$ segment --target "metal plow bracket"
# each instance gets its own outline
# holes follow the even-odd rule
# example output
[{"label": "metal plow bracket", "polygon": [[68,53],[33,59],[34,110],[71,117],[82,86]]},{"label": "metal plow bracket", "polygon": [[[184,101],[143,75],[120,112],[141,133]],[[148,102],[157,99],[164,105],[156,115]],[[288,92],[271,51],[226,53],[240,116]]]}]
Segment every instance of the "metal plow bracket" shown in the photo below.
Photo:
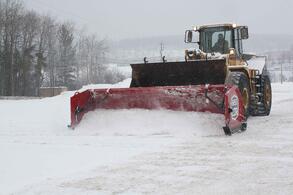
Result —
[{"label": "metal plow bracket", "polygon": [[180,111],[210,112],[212,113],[225,114],[225,125],[224,129],[226,134],[231,134],[235,129],[239,129],[245,121],[242,99],[238,88],[224,85],[199,85],[195,86],[178,86],[133,88],[111,89],[102,89],[88,90],[84,92],[75,94],[71,99],[71,128],[75,128],[80,122],[85,114],[96,109],[166,109]]}]

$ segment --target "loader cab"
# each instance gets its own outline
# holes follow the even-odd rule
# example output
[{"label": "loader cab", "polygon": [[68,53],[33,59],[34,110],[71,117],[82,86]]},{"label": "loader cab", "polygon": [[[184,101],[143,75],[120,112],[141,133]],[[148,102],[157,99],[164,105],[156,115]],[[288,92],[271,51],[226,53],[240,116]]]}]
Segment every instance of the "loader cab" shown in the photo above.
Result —
[{"label": "loader cab", "polygon": [[226,26],[207,27],[200,30],[199,31],[200,38],[199,44],[199,48],[206,53],[215,53],[228,54],[230,49],[234,48],[237,55],[238,56],[242,56],[243,52],[242,40],[247,39],[248,39],[248,28],[244,26],[228,25],[224,25]]},{"label": "loader cab", "polygon": [[[235,24],[224,24],[220,25],[209,25],[205,26],[197,27],[192,31],[186,31],[186,36],[185,43],[198,43],[200,50],[206,53],[213,53],[228,54],[231,48],[235,49],[236,55],[240,57],[242,56],[243,52],[242,40],[248,39],[248,28],[245,26],[238,26]],[[194,37],[199,37],[195,39]],[[196,36],[197,32],[198,36]]]}]

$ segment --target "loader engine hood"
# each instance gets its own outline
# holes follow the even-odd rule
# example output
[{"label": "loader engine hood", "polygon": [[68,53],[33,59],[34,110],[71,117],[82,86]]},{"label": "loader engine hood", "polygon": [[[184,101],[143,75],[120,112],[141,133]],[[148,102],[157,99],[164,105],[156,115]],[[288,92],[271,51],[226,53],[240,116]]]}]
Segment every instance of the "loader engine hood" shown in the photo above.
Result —
[{"label": "loader engine hood", "polygon": [[264,56],[255,56],[251,57],[248,61],[247,59],[248,66],[250,69],[254,69],[259,71],[262,74],[267,74],[267,73],[263,71],[266,71],[266,57]]},{"label": "loader engine hood", "polygon": [[211,59],[188,61],[176,62],[154,63],[132,64],[132,78],[131,87],[141,87],[164,86],[185,86],[189,85],[212,84],[224,84],[226,76],[226,61],[225,57],[220,59]]}]

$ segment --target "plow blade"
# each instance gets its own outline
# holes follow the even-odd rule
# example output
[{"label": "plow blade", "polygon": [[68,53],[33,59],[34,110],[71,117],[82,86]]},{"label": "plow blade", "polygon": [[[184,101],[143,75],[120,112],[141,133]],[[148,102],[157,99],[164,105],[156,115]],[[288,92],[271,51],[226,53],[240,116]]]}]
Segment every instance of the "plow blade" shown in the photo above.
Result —
[{"label": "plow blade", "polygon": [[98,109],[164,109],[180,111],[208,112],[222,114],[225,116],[225,125],[223,129],[227,135],[231,135],[236,130],[246,128],[246,119],[244,116],[244,111],[242,99],[238,88],[234,86],[218,85],[194,85],[189,86],[171,86],[135,88],[107,89],[100,89],[88,90],[81,93],[76,93],[71,99],[71,128],[75,128],[79,124],[86,113]]}]

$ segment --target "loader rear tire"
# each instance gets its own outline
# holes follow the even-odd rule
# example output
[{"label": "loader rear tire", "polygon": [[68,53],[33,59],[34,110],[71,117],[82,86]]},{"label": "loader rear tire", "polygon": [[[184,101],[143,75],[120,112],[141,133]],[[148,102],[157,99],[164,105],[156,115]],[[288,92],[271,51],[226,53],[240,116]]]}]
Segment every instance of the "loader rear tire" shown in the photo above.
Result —
[{"label": "loader rear tire", "polygon": [[233,85],[239,88],[240,92],[241,93],[245,111],[245,117],[247,118],[249,117],[250,105],[250,89],[249,80],[246,74],[242,72],[230,72],[227,77],[225,81],[225,84]]},{"label": "loader rear tire", "polygon": [[265,114],[266,116],[270,115],[272,100],[272,96],[271,83],[270,78],[266,75],[262,77],[263,87],[264,101]]},{"label": "loader rear tire", "polygon": [[261,85],[260,89],[261,95],[260,99],[258,103],[255,102],[257,101],[253,101],[252,106],[252,111],[251,115],[256,116],[266,116],[270,115],[271,108],[272,102],[272,95],[271,84],[269,76],[265,75],[262,75],[261,78]]}]

